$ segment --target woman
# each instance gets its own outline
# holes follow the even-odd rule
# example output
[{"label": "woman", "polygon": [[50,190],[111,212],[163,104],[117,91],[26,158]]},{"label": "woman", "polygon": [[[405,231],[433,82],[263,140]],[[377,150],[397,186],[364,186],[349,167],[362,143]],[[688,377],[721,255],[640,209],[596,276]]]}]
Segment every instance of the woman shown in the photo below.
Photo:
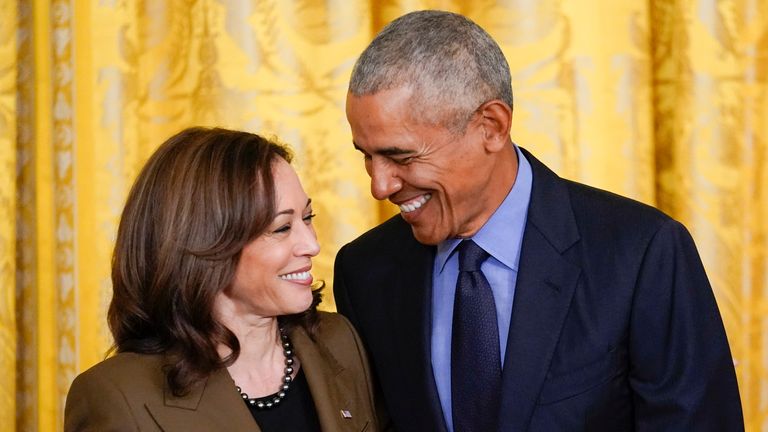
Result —
[{"label": "woman", "polygon": [[257,135],[220,129],[192,128],[169,138],[150,158],[130,192],[119,226],[112,266],[113,298],[107,315],[117,354],[76,377],[68,395],[65,412],[65,431],[147,430],[180,431],[373,431],[383,429],[373,396],[370,371],[359,338],[349,323],[340,315],[316,311],[322,283],[314,285],[310,270],[319,248],[313,226],[311,204],[290,164],[289,150]]}]

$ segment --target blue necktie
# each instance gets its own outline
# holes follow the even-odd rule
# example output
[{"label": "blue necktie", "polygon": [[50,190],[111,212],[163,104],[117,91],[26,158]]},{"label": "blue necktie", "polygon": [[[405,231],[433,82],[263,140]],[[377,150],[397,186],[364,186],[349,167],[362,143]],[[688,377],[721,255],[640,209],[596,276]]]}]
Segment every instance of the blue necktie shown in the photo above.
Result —
[{"label": "blue necktie", "polygon": [[459,273],[454,303],[451,358],[452,404],[453,427],[455,432],[492,432],[496,430],[501,396],[501,364],[498,329],[495,305],[490,285],[479,268],[490,255],[471,240],[465,240],[459,246]]}]

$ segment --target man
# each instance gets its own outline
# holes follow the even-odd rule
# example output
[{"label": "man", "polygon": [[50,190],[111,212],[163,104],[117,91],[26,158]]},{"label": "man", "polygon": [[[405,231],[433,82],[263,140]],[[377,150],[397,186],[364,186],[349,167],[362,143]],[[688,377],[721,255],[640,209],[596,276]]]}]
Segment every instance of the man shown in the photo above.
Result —
[{"label": "man", "polygon": [[736,431],[744,428],[732,358],[716,303],[691,237],[682,225],[657,210],[622,197],[559,178],[525,150],[511,142],[512,98],[509,68],[499,47],[480,27],[459,15],[434,10],[407,14],[388,25],[363,53],[353,71],[346,105],[355,147],[363,154],[373,197],[399,205],[401,213],[342,248],[336,259],[334,289],[338,309],[355,323],[370,354],[381,390],[395,425],[399,431],[707,431]]}]

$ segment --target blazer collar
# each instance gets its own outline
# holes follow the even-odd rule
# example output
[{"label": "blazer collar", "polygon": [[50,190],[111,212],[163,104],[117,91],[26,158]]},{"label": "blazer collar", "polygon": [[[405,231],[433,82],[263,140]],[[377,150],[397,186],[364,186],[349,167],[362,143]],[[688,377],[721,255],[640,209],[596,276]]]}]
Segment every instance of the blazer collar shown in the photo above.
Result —
[{"label": "blazer collar", "polygon": [[211,374],[208,378],[192,388],[190,392],[183,396],[174,396],[166,384],[164,384],[164,404],[148,403],[144,406],[163,431],[184,430],[192,432],[198,431],[223,430],[259,430],[252,416],[235,389],[235,384],[226,369],[219,369]]},{"label": "blazer collar", "polygon": [[362,405],[360,398],[366,396],[357,394],[353,384],[354,376],[340,364],[331,351],[321,340],[312,340],[303,328],[297,327],[292,331],[290,336],[308,383],[317,412],[322,431],[361,431],[365,429],[369,420],[364,414],[369,411]]},{"label": "blazer collar", "polygon": [[399,252],[392,270],[395,281],[387,283],[387,287],[397,287],[397,292],[391,292],[393,299],[391,314],[398,317],[392,330],[392,337],[396,337],[403,352],[416,353],[413,357],[407,355],[405,362],[398,365],[403,371],[403,376],[409,378],[414,382],[402,384],[402,389],[411,388],[417,395],[411,398],[412,402],[421,406],[412,407],[416,411],[428,414],[431,430],[445,431],[446,429],[432,369],[431,358],[431,331],[432,311],[431,306],[433,267],[437,247],[424,245],[416,241],[409,225],[398,216]]},{"label": "blazer collar", "polygon": [[530,163],[533,173],[533,182],[528,217],[524,234],[514,303],[503,372],[503,391],[501,403],[504,408],[500,414],[500,430],[526,430],[547,372],[581,272],[580,267],[564,258],[565,252],[580,240],[565,182],[525,150],[521,149]]}]

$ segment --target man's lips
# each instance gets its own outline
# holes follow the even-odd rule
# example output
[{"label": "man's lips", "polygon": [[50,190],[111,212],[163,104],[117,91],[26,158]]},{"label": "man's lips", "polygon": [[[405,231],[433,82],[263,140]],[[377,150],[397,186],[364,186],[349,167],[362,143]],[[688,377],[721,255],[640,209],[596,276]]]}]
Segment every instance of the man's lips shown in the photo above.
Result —
[{"label": "man's lips", "polygon": [[398,204],[399,209],[403,213],[409,213],[414,211],[420,208],[431,199],[432,196],[431,193],[427,193],[418,196],[414,198],[403,203]]}]

